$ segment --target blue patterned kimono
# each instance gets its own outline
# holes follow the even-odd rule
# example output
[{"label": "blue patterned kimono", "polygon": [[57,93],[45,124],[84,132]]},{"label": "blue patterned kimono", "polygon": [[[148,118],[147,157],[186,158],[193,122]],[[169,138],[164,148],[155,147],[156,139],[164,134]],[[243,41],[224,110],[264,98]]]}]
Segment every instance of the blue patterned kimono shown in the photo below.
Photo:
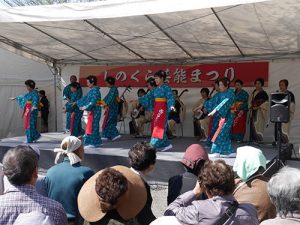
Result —
[{"label": "blue patterned kimono", "polygon": [[232,90],[226,90],[228,91],[218,93],[218,94],[217,98],[213,98],[206,102],[210,102],[209,104],[205,103],[204,107],[210,112],[216,109],[216,113],[213,115],[217,118],[225,118],[226,120],[221,130],[214,143],[212,144],[211,153],[229,154],[233,152],[234,152],[233,148],[231,144],[231,137],[230,132],[233,122],[234,116],[232,112],[231,113],[231,108],[233,105],[235,100],[235,96]]},{"label": "blue patterned kimono", "polygon": [[235,106],[239,108],[235,112],[235,116],[232,131],[232,140],[237,141],[243,141],[245,133],[246,133],[247,114],[248,110],[248,103],[249,95],[246,91],[242,89],[239,93],[235,92]]},{"label": "blue patterned kimono", "polygon": [[101,116],[101,108],[100,104],[101,98],[100,88],[98,87],[94,87],[89,90],[89,91],[86,96],[83,97],[76,102],[78,107],[83,107],[87,108],[85,110],[89,112],[94,112],[94,117],[92,125],[92,134],[85,134],[84,139],[84,144],[87,145],[92,145],[96,147],[102,144],[102,143],[99,130],[99,123]]},{"label": "blue patterned kimono", "polygon": [[74,119],[72,127],[72,130],[71,127],[71,115],[70,118],[70,135],[78,137],[84,134],[84,129],[83,131],[82,126],[81,119],[83,115],[83,111],[81,111],[77,105],[72,106],[71,103],[73,103],[82,98],[82,91],[81,93],[78,89],[76,92],[72,92],[69,99],[70,99],[70,102],[67,102],[65,106],[66,107],[66,111],[72,115],[73,112],[75,114]]},{"label": "blue patterned kimono", "polygon": [[[211,141],[215,133],[218,128],[219,122],[219,118],[215,115],[213,116],[212,117],[212,123],[209,132],[209,136],[208,134],[206,145],[210,147],[211,147],[212,143]],[[216,102],[220,101],[218,100],[219,92],[217,92],[214,96],[206,101],[205,100],[204,106],[208,111],[212,111],[214,109],[215,103]]]},{"label": "blue patterned kimono", "polygon": [[[154,103],[156,98],[166,98],[167,104],[167,113],[166,117],[167,119],[169,114],[171,106],[173,108],[175,104],[175,100],[171,89],[167,84],[163,84],[162,86],[154,88],[154,89],[145,95],[139,98],[138,101],[148,110],[153,110],[154,108]],[[168,122],[166,118],[163,139],[153,138],[151,138],[150,144],[154,146],[158,150],[165,147],[169,146],[170,144],[168,140],[167,133]]]},{"label": "blue patterned kimono", "polygon": [[[72,93],[70,84],[66,86],[63,91],[63,99],[68,101],[69,102],[71,98]],[[69,131],[70,129],[71,113],[67,111],[66,114],[66,130]],[[83,97],[82,96],[82,89],[81,87],[76,91],[78,92],[78,96],[80,96],[79,98]]]},{"label": "blue patterned kimono", "polygon": [[109,91],[109,92],[103,100],[105,105],[107,105],[109,109],[109,113],[108,113],[105,127],[102,131],[102,137],[110,139],[112,139],[119,135],[119,132],[117,128],[118,116],[118,109],[119,105],[117,100],[119,96],[118,90],[117,87],[113,86],[112,86]]},{"label": "blue patterned kimono", "polygon": [[35,141],[40,138],[41,135],[40,134],[37,130],[37,122],[38,112],[39,96],[37,91],[36,90],[32,90],[34,91],[29,92],[23,96],[20,96],[16,97],[17,102],[22,110],[24,110],[24,108],[27,102],[31,102],[31,106],[33,110],[31,110],[30,115],[29,127],[30,128],[26,129],[27,143],[31,143]]}]

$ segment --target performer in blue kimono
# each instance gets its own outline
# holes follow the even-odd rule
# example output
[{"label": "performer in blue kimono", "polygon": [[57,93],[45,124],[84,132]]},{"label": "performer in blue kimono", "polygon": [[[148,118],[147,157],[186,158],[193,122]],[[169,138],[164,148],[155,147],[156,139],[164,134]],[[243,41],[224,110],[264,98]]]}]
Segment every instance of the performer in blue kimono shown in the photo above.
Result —
[{"label": "performer in blue kimono", "polygon": [[109,89],[109,91],[105,98],[103,100],[104,107],[105,111],[104,115],[104,119],[102,127],[102,140],[114,140],[112,141],[119,139],[121,136],[117,128],[118,116],[119,99],[119,95],[117,87],[115,85],[115,79],[112,77],[107,77],[105,81],[106,81],[106,84]]},{"label": "performer in blue kimono", "polygon": [[74,82],[70,84],[71,90],[70,101],[66,103],[65,108],[66,106],[66,112],[70,113],[71,114],[70,125],[70,135],[78,137],[83,135],[84,133],[84,129],[83,131],[82,126],[81,119],[83,115],[83,110],[82,112],[76,104],[76,101],[82,98],[82,92],[80,92],[81,88],[80,84],[78,82]]},{"label": "performer in blue kimono", "polygon": [[97,84],[97,79],[96,77],[91,75],[86,78],[87,80],[87,85],[90,89],[86,96],[83,97],[76,102],[76,103],[80,110],[89,112],[88,113],[88,121],[86,127],[86,131],[84,137],[84,142],[85,146],[90,148],[94,148],[98,147],[102,145],[99,128],[99,123],[101,116],[101,97],[100,88],[96,86]]},{"label": "performer in blue kimono", "polygon": [[[217,116],[212,116],[210,119],[209,123],[208,134],[206,144],[206,146],[211,147],[212,145],[212,141],[211,141],[217,129],[219,124],[219,120]],[[210,105],[215,103],[213,102],[218,102],[218,96],[220,91],[219,88],[219,80],[215,81],[213,89],[210,94],[209,97],[210,98],[207,102],[206,100],[206,105],[208,108],[212,108],[214,106]],[[213,96],[213,94],[216,90],[216,92]],[[213,101],[210,101],[211,100]]]},{"label": "performer in blue kimono", "polygon": [[23,110],[24,126],[26,133],[27,139],[27,143],[32,143],[37,141],[41,136],[39,132],[37,130],[37,124],[38,110],[39,98],[38,91],[35,90],[35,82],[32,80],[26,80],[25,83],[28,93],[23,96],[19,96],[15,98],[9,98],[12,100],[16,100],[22,110]]},{"label": "performer in blue kimono", "polygon": [[210,112],[207,116],[217,116],[219,119],[219,125],[212,139],[212,145],[210,157],[235,157],[235,153],[231,144],[231,137],[230,133],[233,122],[234,116],[231,110],[235,100],[233,91],[229,89],[228,90],[230,81],[226,78],[221,78],[219,81],[219,85],[220,91],[217,98],[214,98],[206,102],[211,102],[208,104],[204,103],[205,108]]},{"label": "performer in blue kimono", "polygon": [[174,97],[171,89],[165,82],[167,75],[165,71],[161,70],[155,73],[155,80],[157,87],[147,94],[139,98],[139,102],[147,109],[154,108],[152,119],[152,134],[150,143],[159,151],[165,151],[172,148],[172,146],[169,142],[167,136],[167,128],[168,124],[167,121],[168,115],[171,110],[175,111],[174,107],[175,103]]},{"label": "performer in blue kimono", "polygon": [[239,80],[235,80],[235,101],[233,109],[233,114],[234,112],[235,116],[232,128],[232,139],[233,141],[242,142],[244,138],[244,136],[246,132],[247,114],[248,110],[248,101],[249,95],[243,88],[242,90],[243,85],[243,81]]},{"label": "performer in blue kimono", "polygon": [[[65,87],[63,91],[63,99],[67,101],[68,102],[70,102],[72,92],[71,89],[71,83],[76,82],[77,82],[77,77],[75,75],[71,75],[70,78],[70,84]],[[70,128],[71,117],[71,113],[67,111],[66,114],[66,132],[69,132]],[[82,97],[82,89],[81,86],[78,90],[78,96]]]}]

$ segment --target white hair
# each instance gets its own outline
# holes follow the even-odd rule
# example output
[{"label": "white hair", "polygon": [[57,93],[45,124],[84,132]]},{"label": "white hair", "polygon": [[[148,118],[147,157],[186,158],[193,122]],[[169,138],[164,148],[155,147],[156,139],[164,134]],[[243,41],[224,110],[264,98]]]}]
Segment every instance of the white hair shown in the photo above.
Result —
[{"label": "white hair", "polygon": [[268,183],[268,193],[280,216],[285,216],[289,213],[294,213],[292,212],[300,211],[300,170],[295,168],[291,168],[286,166],[286,167],[282,168],[279,172],[272,177]]}]

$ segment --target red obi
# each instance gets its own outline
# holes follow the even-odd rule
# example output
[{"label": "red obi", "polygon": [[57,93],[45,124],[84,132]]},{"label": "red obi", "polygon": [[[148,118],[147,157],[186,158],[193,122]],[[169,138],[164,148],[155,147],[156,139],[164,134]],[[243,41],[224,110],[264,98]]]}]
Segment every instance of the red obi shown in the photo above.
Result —
[{"label": "red obi", "polygon": [[155,98],[154,109],[154,111],[152,119],[152,125],[153,129],[152,134],[152,138],[153,138],[163,139],[164,136],[165,124],[167,117],[167,102],[166,98]]},{"label": "red obi", "polygon": [[29,129],[30,127],[30,118],[32,105],[32,101],[27,101],[24,108],[22,116],[24,119],[24,127],[25,129]]}]

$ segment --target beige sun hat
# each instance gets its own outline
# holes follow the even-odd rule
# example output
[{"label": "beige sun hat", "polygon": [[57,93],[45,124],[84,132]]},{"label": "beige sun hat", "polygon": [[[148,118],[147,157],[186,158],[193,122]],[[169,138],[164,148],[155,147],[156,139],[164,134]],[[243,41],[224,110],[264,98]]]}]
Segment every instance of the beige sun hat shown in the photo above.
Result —
[{"label": "beige sun hat", "polygon": [[[130,168],[123,166],[115,166],[110,168],[112,168],[118,171],[123,174],[126,178],[128,182],[128,189],[124,195],[119,198],[116,204],[115,208],[121,217],[125,220],[129,220],[137,216],[139,212],[143,209],[146,203],[147,199],[147,193],[144,182],[140,176],[133,172]],[[90,222],[94,222],[98,221],[103,218],[106,214],[102,210],[98,194],[96,193],[95,186],[97,177],[101,174],[103,170],[98,172],[87,181],[86,182],[81,189],[78,196],[78,208],[81,215],[86,221]]]}]

